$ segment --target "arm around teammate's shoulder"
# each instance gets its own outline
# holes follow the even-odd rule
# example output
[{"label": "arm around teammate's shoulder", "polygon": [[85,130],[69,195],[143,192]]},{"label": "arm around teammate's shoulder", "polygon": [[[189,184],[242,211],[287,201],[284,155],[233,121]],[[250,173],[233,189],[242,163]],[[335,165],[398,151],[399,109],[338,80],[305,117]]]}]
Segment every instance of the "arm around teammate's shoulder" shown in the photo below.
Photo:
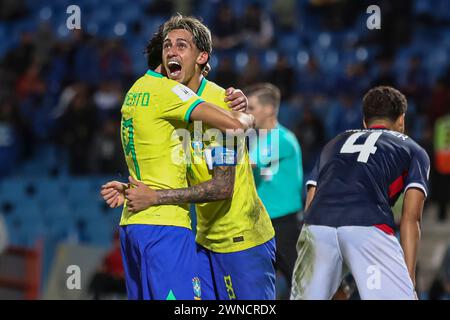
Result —
[{"label": "arm around teammate's shoulder", "polygon": [[233,111],[228,111],[206,102],[202,102],[191,112],[190,119],[192,121],[201,121],[213,127],[225,132],[227,130],[245,130],[254,127],[254,118],[252,115],[241,112]]}]

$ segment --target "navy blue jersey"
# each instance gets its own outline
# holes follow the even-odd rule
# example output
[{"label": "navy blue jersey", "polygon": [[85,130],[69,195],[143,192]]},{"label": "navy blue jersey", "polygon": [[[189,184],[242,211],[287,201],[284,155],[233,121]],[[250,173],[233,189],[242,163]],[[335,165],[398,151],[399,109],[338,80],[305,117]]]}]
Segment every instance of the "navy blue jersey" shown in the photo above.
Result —
[{"label": "navy blue jersey", "polygon": [[322,225],[334,227],[347,226],[362,226],[385,225],[394,228],[395,224],[391,208],[401,193],[407,189],[412,187],[421,189],[427,197],[430,160],[425,150],[407,136],[398,132],[378,128],[363,130],[349,130],[337,136],[325,146],[314,168],[310,178],[306,184],[317,186],[315,197],[306,213],[305,223],[313,225]]}]

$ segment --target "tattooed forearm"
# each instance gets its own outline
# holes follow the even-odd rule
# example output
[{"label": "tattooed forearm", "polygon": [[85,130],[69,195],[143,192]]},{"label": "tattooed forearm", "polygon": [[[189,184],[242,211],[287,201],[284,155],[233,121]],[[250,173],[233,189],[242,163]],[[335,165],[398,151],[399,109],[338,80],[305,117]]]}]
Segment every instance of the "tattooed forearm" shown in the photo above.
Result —
[{"label": "tattooed forearm", "polygon": [[157,205],[191,203],[199,203],[210,202],[228,199],[232,197],[234,189],[235,171],[235,166],[223,166],[221,167],[215,167],[213,173],[213,178],[206,182],[187,188],[161,190],[157,190],[158,196],[158,200]]}]

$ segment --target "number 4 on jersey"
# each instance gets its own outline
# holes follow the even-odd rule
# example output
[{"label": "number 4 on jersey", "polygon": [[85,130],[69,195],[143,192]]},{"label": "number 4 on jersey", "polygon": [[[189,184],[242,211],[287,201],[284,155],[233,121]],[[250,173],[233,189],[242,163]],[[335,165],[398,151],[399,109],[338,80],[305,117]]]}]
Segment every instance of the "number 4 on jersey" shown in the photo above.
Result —
[{"label": "number 4 on jersey", "polygon": [[379,138],[382,134],[382,132],[374,132],[369,134],[364,144],[355,144],[358,138],[365,134],[367,132],[359,132],[353,134],[349,137],[341,148],[340,153],[349,154],[355,153],[359,153],[357,160],[358,162],[367,163],[368,160],[371,154],[375,154],[377,150],[375,144]]}]

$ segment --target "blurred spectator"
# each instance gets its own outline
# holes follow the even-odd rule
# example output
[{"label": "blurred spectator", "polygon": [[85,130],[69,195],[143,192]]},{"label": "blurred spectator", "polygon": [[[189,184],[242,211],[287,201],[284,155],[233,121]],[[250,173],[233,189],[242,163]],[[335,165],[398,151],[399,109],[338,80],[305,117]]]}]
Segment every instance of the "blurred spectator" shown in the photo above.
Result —
[{"label": "blurred spectator", "polygon": [[55,37],[50,23],[42,22],[38,25],[34,38],[35,52],[34,54],[37,60],[44,65],[52,60],[53,56],[49,54],[55,44]]},{"label": "blurred spectator", "polygon": [[377,58],[377,71],[378,73],[371,85],[371,87],[380,86],[380,85],[396,87],[396,80],[393,68],[393,61],[391,56],[387,55],[384,55]]},{"label": "blurred spectator", "polygon": [[132,67],[131,60],[128,54],[124,49],[121,42],[118,40],[110,40],[105,42],[100,55],[100,64],[101,80],[107,80],[105,79],[112,80],[118,82],[125,81],[123,82],[126,86],[131,81],[132,77]]},{"label": "blurred spectator", "polygon": [[47,92],[53,99],[51,103],[56,104],[58,99],[58,95],[60,94],[63,87],[67,81],[70,66],[68,64],[68,52],[69,48],[66,44],[62,43],[55,43],[54,47],[50,51],[52,58],[48,63],[46,72]]},{"label": "blurred spectator", "polygon": [[70,50],[68,56],[68,63],[72,68],[70,73],[72,81],[78,81],[93,85],[97,84],[100,75],[97,49],[95,45],[95,39],[87,34],[81,29],[75,29],[71,31]]},{"label": "blurred spectator", "polygon": [[126,299],[126,290],[120,245],[119,233],[117,231],[114,236],[113,246],[112,249],[108,252],[101,265],[91,280],[89,287],[89,292],[92,296],[94,300],[111,299]]},{"label": "blurred spectator", "polygon": [[19,75],[23,74],[29,67],[33,59],[35,47],[33,43],[33,35],[29,32],[22,32],[20,36],[20,41],[19,46],[9,51],[6,55],[3,61],[3,66],[10,72]]},{"label": "blurred spectator", "polygon": [[34,61],[22,76],[18,80],[16,87],[17,95],[21,100],[25,100],[29,98],[38,97],[42,96],[45,92],[46,88],[46,84],[44,80],[41,76],[41,65]]},{"label": "blurred spectator", "polygon": [[302,147],[303,161],[304,171],[309,172],[311,171],[320,152],[322,147],[325,143],[325,131],[322,123],[320,119],[313,113],[309,107],[306,107],[304,110],[302,122],[301,120],[296,127],[295,133],[299,140],[300,144]]},{"label": "blurred spectator", "polygon": [[284,99],[289,100],[293,96],[294,90],[294,83],[296,74],[294,69],[289,63],[288,59],[285,55],[279,54],[277,62],[274,68],[268,72],[267,79],[281,90],[281,95]]},{"label": "blurred spectator", "polygon": [[261,63],[259,58],[257,54],[253,53],[249,55],[248,62],[240,76],[240,87],[244,88],[245,87],[251,85],[255,83],[260,82],[264,79],[264,75],[262,69]]},{"label": "blurred spectator", "polygon": [[419,113],[423,113],[425,108],[425,103],[429,93],[429,88],[427,83],[428,79],[428,75],[426,71],[423,67],[423,64],[421,56],[417,55],[410,58],[408,69],[405,75],[405,78],[401,86],[403,92],[409,99],[413,99],[417,107]]},{"label": "blurred spectator", "polygon": [[326,78],[319,65],[317,61],[314,57],[310,57],[306,66],[306,69],[301,71],[298,78],[302,80],[297,82],[299,92],[307,96],[312,95],[318,93],[324,93],[327,89],[327,85],[325,80]]},{"label": "blurred spectator", "polygon": [[346,68],[343,76],[338,79],[334,85],[334,94],[338,95],[342,92],[351,92],[358,96],[362,97],[365,92],[370,89],[370,77],[368,72],[367,65],[363,63],[358,63],[354,64],[348,64]]},{"label": "blurred spectator", "polygon": [[232,87],[230,86],[236,87],[237,85],[238,74],[235,70],[232,59],[228,56],[224,56],[220,61],[217,70],[214,71],[214,81],[219,85],[225,88]]},{"label": "blurred spectator", "polygon": [[69,163],[70,173],[74,175],[81,175],[89,173],[89,167],[87,159],[89,155],[88,152],[96,126],[96,121],[95,117],[94,106],[90,100],[88,89],[85,87],[79,87],[73,99],[69,105],[68,108],[61,118],[60,121],[61,126],[59,138],[61,142],[69,151]]},{"label": "blurred spectator", "polygon": [[235,16],[230,6],[226,4],[219,5],[219,7],[216,15],[214,19],[215,23],[212,25],[212,29],[213,41],[215,49],[223,50],[230,49],[234,48],[238,46],[240,42],[240,29],[237,18]]},{"label": "blurred spectator", "polygon": [[125,175],[127,171],[123,157],[122,147],[120,139],[120,124],[118,121],[111,119],[107,119],[103,124],[99,132],[94,137],[89,155],[91,163],[91,172],[101,174],[111,175],[121,173]]},{"label": "blurred spectator", "polygon": [[69,106],[79,91],[85,90],[84,84],[80,83],[75,83],[73,84],[68,86],[64,88],[61,92],[57,103],[53,110],[52,117],[58,119],[64,114],[65,114]]},{"label": "blurred spectator", "polygon": [[274,28],[270,16],[263,12],[260,5],[258,3],[254,3],[247,6],[244,16],[242,18],[243,23],[242,28],[243,43],[250,48],[267,48],[271,43],[273,38],[274,32]]},{"label": "blurred spectator", "polygon": [[93,97],[96,108],[97,109],[98,119],[102,122],[106,119],[112,117],[119,117],[120,113],[120,108],[122,104],[123,100],[123,91],[121,86],[119,82],[113,81],[105,81],[100,83],[98,90],[96,90]]},{"label": "blurred spectator", "polygon": [[440,78],[432,90],[431,97],[427,113],[429,120],[430,127],[434,127],[435,120],[450,112],[450,87],[444,78]]}]

